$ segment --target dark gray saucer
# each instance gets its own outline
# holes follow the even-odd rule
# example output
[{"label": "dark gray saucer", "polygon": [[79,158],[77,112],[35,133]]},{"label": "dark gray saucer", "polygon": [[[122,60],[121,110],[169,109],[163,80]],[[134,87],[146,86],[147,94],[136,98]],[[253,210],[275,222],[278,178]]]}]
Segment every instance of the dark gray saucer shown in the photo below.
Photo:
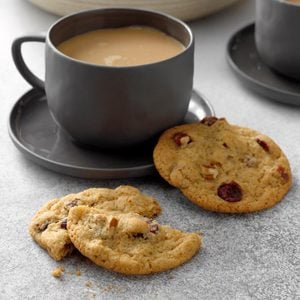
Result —
[{"label": "dark gray saucer", "polygon": [[254,90],[264,96],[280,102],[296,105],[300,105],[300,81],[295,81],[274,72],[266,66],[259,56],[256,49],[254,37],[254,32],[255,28],[253,23],[235,33],[230,39],[227,46],[227,58],[230,65],[239,79],[248,87]]},{"label": "dark gray saucer", "polygon": [[[57,172],[73,176],[85,178],[96,178],[100,179],[109,178],[114,178],[137,177],[154,173],[155,170],[152,159],[152,152],[156,141],[154,140],[146,143],[138,147],[134,147],[125,149],[107,150],[101,150],[93,148],[84,148],[77,145],[71,141],[68,135],[59,129],[50,115],[44,93],[38,90],[30,90],[18,100],[12,109],[9,119],[9,134],[16,147],[28,158],[40,165]],[[213,109],[209,102],[193,90],[188,112],[185,119],[186,123],[196,122],[206,116],[214,115]]]}]

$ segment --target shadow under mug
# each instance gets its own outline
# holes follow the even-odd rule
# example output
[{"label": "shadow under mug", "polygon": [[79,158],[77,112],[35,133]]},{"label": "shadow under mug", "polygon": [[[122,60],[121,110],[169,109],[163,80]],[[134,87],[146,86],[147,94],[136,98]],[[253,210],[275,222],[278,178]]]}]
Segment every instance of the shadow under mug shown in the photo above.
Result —
[{"label": "shadow under mug", "polygon": [[[151,11],[135,9],[121,9],[101,9],[86,11],[67,16],[57,21],[49,30],[46,36],[24,36],[16,39],[12,46],[12,53],[15,64],[21,74],[33,87],[45,90],[50,111],[57,124],[68,133],[76,141],[83,144],[107,148],[129,146],[143,142],[155,136],[164,130],[181,122],[187,112],[193,85],[194,57],[194,39],[190,28],[180,20],[165,14]],[[181,42],[185,47],[184,51],[175,56],[165,60],[153,63],[135,66],[115,67],[93,64],[68,57],[58,50],[57,46],[62,42],[76,35],[102,28],[113,28],[131,25],[138,25],[154,27],[172,36]],[[21,46],[24,42],[45,42],[45,63],[45,83],[35,76],[26,65],[22,57]]]},{"label": "shadow under mug", "polygon": [[256,0],[255,42],[258,52],[263,61],[271,68],[280,73],[289,77],[300,80],[300,35],[299,31],[300,25],[300,5],[294,4],[284,0]]}]

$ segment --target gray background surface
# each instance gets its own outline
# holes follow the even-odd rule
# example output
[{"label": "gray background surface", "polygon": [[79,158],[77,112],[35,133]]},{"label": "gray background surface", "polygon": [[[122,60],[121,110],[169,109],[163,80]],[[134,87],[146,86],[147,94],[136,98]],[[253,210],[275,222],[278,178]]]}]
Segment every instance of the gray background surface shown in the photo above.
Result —
[{"label": "gray background surface", "polygon": [[[0,221],[0,299],[224,299],[300,299],[299,284],[300,256],[299,252],[300,234],[299,170],[300,160],[300,107],[285,106],[265,99],[243,88],[234,77],[225,60],[225,45],[231,34],[254,19],[254,2],[246,0],[222,12],[208,18],[191,23],[196,39],[195,70],[195,87],[211,100],[218,116],[224,116],[234,123],[254,128],[269,135],[282,146],[290,160],[294,177],[294,185],[285,200],[272,209],[259,213],[233,216],[206,212],[187,201],[177,190],[169,186],[157,176],[124,180],[83,180],[57,174],[40,167],[25,159],[14,147],[7,134],[7,118],[13,103],[30,88],[15,69],[10,54],[10,44],[14,37],[27,33],[46,31],[49,26],[57,17],[46,13],[21,0],[0,0],[0,33],[1,38],[0,57],[0,98],[1,102],[0,119],[0,191],[1,198]],[[104,186],[113,188],[120,184],[131,184],[158,198],[163,208],[159,221],[190,231],[200,230],[205,233],[203,249],[188,263],[174,270],[150,276],[126,277],[109,272],[93,265],[77,254],[61,263],[54,261],[32,241],[27,231],[27,226],[35,210],[51,198],[91,187]],[[24,45],[27,60],[34,71],[43,74],[43,48],[39,45]],[[66,272],[62,279],[57,280],[51,276],[51,270],[58,265],[64,265]],[[73,274],[78,269],[83,273],[80,277]],[[86,281],[91,281],[91,288],[85,285]]]}]

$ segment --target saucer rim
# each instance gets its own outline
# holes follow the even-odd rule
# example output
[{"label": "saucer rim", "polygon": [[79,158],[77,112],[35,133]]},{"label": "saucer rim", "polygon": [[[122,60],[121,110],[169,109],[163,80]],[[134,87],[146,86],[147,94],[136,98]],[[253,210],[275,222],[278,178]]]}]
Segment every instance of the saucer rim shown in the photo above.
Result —
[{"label": "saucer rim", "polygon": [[[25,157],[39,165],[44,167],[52,171],[65,175],[82,178],[91,179],[115,179],[141,177],[154,174],[156,171],[154,164],[145,164],[141,166],[118,168],[99,168],[85,167],[63,163],[51,160],[32,151],[21,142],[15,130],[15,115],[21,101],[29,98],[36,94],[43,96],[45,95],[44,91],[38,89],[32,88],[21,96],[11,107],[8,119],[8,134],[14,144],[19,151],[25,155]],[[204,101],[211,113],[211,116],[216,115],[212,105],[205,96],[204,96],[195,89],[191,91]]]},{"label": "saucer rim", "polygon": [[[250,31],[254,36],[255,27],[255,23],[251,23],[245,26],[244,26],[233,33],[230,37],[227,43],[226,52],[226,57],[227,61],[231,68],[239,80],[250,88],[261,94],[270,98],[276,101],[283,103],[295,105],[300,105],[300,93],[291,92],[283,89],[278,88],[273,86],[259,81],[249,75],[242,70],[234,61],[231,54],[232,52],[232,46],[235,42],[236,38],[239,34],[243,34],[243,32]],[[281,78],[278,76],[274,72],[274,76]],[[286,100],[281,99],[282,95]],[[265,66],[267,65],[262,62]]]}]

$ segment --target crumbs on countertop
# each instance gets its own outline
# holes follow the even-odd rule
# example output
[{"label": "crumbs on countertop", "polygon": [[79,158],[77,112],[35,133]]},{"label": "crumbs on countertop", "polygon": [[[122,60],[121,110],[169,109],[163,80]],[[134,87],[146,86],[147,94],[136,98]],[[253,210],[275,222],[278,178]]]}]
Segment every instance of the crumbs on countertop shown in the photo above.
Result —
[{"label": "crumbs on countertop", "polygon": [[116,287],[112,284],[108,284],[108,285],[102,288],[101,289],[102,292],[108,292],[114,289]]},{"label": "crumbs on countertop", "polygon": [[61,267],[57,267],[51,271],[53,272],[51,273],[53,277],[58,278],[60,278],[64,271],[64,268],[60,266]]},{"label": "crumbs on countertop", "polygon": [[85,286],[89,287],[93,286],[92,285],[91,281],[87,281],[85,284]]}]

